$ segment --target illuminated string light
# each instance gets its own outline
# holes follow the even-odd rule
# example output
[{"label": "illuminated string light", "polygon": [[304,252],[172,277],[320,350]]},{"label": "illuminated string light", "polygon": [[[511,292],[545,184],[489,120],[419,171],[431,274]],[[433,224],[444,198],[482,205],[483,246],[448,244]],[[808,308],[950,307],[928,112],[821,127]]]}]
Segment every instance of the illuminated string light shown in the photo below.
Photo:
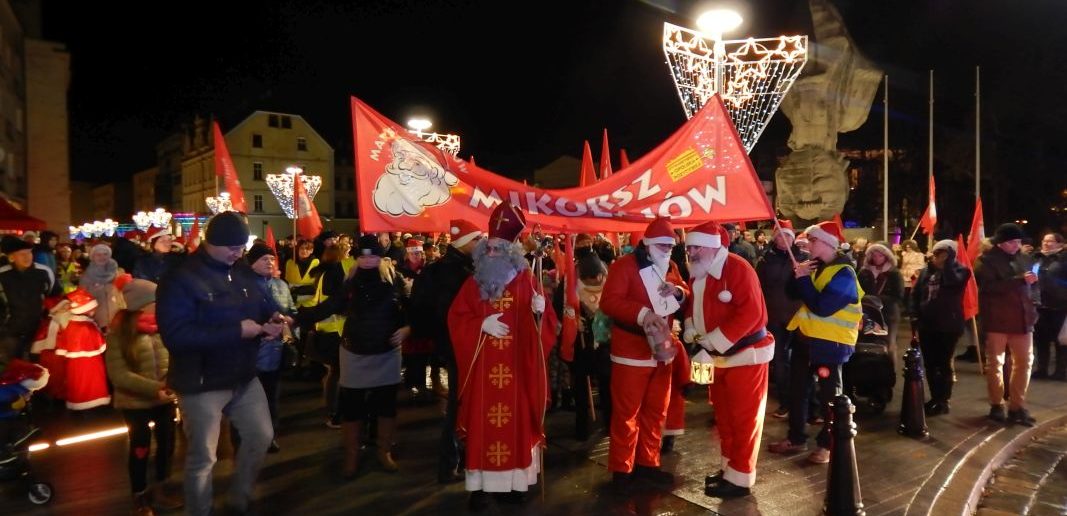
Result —
[{"label": "illuminated string light", "polygon": [[110,429],[90,433],[57,440],[54,444],[61,447],[98,439],[124,434],[128,432],[127,426],[123,426]]},{"label": "illuminated string light", "polygon": [[420,131],[412,131],[412,133],[419,137],[424,141],[434,145],[443,151],[455,156],[457,155],[461,147],[461,143],[460,136],[456,134],[432,133],[424,133]]},{"label": "illuminated string light", "polygon": [[664,23],[663,48],[684,110],[688,118],[692,118],[715,93],[722,92],[721,97],[747,151],[751,150],[790,88],[797,79],[807,60],[808,36],[782,36],[771,38],[720,41],[720,56],[716,57],[715,42],[702,33],[671,24]]},{"label": "illuminated string light", "polygon": [[44,450],[50,448],[50,444],[46,442],[36,443],[29,446],[28,449],[29,452],[36,452]]},{"label": "illuminated string light", "polygon": [[284,174],[268,174],[265,178],[270,190],[289,219],[296,219],[293,200],[294,186],[293,177],[299,175],[310,200],[312,201],[321,187],[322,181],[320,176],[314,176],[303,174],[303,170],[298,167],[289,167]]},{"label": "illuminated string light", "polygon": [[227,192],[222,192],[216,197],[206,197],[205,201],[209,209],[213,215],[226,211],[235,211],[229,193]]}]

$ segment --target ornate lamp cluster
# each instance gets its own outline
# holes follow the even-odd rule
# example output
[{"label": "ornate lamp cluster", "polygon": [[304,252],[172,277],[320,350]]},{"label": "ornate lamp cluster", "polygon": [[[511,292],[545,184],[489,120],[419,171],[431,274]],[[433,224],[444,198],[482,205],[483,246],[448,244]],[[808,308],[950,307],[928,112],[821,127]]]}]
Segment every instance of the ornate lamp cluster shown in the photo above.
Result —
[{"label": "ornate lamp cluster", "polygon": [[286,172],[279,174],[268,174],[265,178],[270,190],[289,219],[296,219],[293,200],[294,188],[293,178],[299,176],[308,196],[312,201],[322,185],[322,176],[305,175],[300,167],[287,167]]}]

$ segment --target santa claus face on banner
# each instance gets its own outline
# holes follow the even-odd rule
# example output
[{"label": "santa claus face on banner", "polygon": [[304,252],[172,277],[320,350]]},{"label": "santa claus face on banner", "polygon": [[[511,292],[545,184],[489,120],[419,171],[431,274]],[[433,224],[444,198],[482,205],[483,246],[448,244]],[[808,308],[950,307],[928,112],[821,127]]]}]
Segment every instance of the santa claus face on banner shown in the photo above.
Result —
[{"label": "santa claus face on banner", "polygon": [[419,144],[398,136],[389,142],[386,157],[391,160],[378,180],[373,193],[374,207],[381,213],[395,217],[421,214],[425,208],[445,204],[451,197],[450,188],[458,183],[458,178],[449,171],[446,164],[440,161],[447,159],[443,153],[435,153]]}]

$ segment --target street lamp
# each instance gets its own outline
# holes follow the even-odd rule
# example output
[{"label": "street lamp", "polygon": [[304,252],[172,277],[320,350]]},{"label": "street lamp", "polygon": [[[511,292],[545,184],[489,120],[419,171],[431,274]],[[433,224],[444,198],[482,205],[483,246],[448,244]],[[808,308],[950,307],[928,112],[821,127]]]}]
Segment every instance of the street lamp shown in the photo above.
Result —
[{"label": "street lamp", "polygon": [[234,211],[229,192],[221,192],[215,197],[207,197],[205,199],[207,206],[214,216],[221,212],[228,211]]},{"label": "street lamp", "polygon": [[420,136],[423,131],[432,127],[432,123],[429,119],[420,117],[416,117],[408,120],[406,125],[411,129],[415,131],[416,135]]},{"label": "street lamp", "polygon": [[743,21],[742,17],[737,12],[727,9],[716,9],[707,11],[700,15],[697,20],[697,25],[700,30],[716,41],[722,41],[723,34],[738,27]]},{"label": "street lamp", "polygon": [[443,151],[455,156],[457,155],[461,147],[460,135],[455,134],[435,133],[437,132],[427,133],[423,131],[432,127],[432,122],[426,118],[416,117],[408,120],[407,125],[413,134],[420,139],[437,147]]}]

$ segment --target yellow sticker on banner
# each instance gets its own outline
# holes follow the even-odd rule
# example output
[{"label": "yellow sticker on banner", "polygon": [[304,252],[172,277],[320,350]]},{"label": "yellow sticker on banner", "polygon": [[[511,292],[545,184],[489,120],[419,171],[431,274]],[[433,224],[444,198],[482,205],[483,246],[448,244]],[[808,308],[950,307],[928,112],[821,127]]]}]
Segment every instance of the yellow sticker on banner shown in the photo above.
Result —
[{"label": "yellow sticker on banner", "polygon": [[687,149],[683,153],[667,162],[666,165],[667,170],[672,180],[677,181],[702,168],[703,163],[699,154],[694,149]]}]

